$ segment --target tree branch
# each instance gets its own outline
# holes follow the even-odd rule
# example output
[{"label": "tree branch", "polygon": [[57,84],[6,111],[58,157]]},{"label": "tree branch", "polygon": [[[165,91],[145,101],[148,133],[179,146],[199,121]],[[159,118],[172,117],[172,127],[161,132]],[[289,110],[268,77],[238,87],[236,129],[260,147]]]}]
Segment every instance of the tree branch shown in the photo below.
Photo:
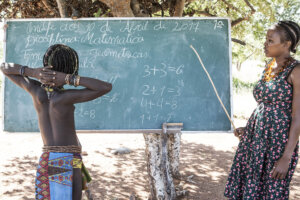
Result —
[{"label": "tree branch", "polygon": [[151,8],[147,9],[149,10],[151,14],[153,14],[159,11],[161,11],[161,17],[165,16],[164,15],[164,11],[168,9],[169,7],[169,3],[170,2],[166,1],[161,4],[157,2],[152,2],[152,4]]},{"label": "tree branch", "polygon": [[243,21],[248,20],[249,20],[249,16],[244,16],[246,17],[242,17],[235,20],[231,22],[231,27],[233,27],[237,25]]},{"label": "tree branch", "polygon": [[56,0],[57,2],[58,7],[61,19],[62,18],[68,17],[67,16],[66,1],[67,0]]},{"label": "tree branch", "polygon": [[206,9],[203,11],[197,11],[194,13],[206,16],[214,17],[217,16],[210,13],[208,8],[204,8]]},{"label": "tree branch", "polygon": [[225,0],[222,0],[229,8],[234,10],[240,13],[242,12],[237,8]]},{"label": "tree branch", "polygon": [[143,5],[145,10],[149,13],[150,17],[153,14],[159,12],[157,11],[161,11],[161,15],[163,18],[164,14],[164,11],[168,9],[169,9],[170,5],[170,1],[168,0],[169,1],[164,1],[160,4],[161,3],[156,2],[153,0],[153,2],[149,3],[145,5],[146,4],[141,4]]},{"label": "tree branch", "polygon": [[42,2],[49,12],[53,12],[53,10],[48,1],[49,0],[42,0]]},{"label": "tree branch", "polygon": [[146,13],[145,14],[145,10],[140,8],[142,7],[141,6],[138,0],[131,0],[130,5],[130,6],[135,17],[146,17],[150,15]]},{"label": "tree branch", "polygon": [[72,13],[71,17],[73,18],[71,19],[76,19],[80,17],[80,15],[79,11],[75,8],[73,7],[75,6],[71,5]]},{"label": "tree branch", "polygon": [[245,46],[246,44],[246,42],[240,40],[235,38],[231,38],[232,42],[235,42],[241,45]]},{"label": "tree branch", "polygon": [[248,0],[244,0],[245,2],[251,10],[251,13],[246,16],[239,18],[233,21],[232,20],[231,26],[233,27],[242,22],[242,21],[249,20],[249,19],[256,11],[253,7],[249,2]]},{"label": "tree branch", "polygon": [[244,0],[244,1],[248,6],[249,8],[250,6],[251,12],[253,15],[256,11],[252,5],[250,4],[248,0]]},{"label": "tree branch", "polygon": [[183,15],[185,16],[186,15],[193,16],[194,14],[206,16],[211,17],[215,17],[217,16],[210,13],[208,8],[205,8],[205,9],[201,11],[195,10],[192,11],[188,13],[184,13]]}]

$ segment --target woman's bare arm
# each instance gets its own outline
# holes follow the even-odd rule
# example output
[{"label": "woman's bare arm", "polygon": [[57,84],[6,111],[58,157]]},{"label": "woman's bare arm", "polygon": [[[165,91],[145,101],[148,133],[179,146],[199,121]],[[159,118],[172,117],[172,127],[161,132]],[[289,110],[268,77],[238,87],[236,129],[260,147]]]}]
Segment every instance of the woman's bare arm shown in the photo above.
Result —
[{"label": "woman's bare arm", "polygon": [[284,156],[291,158],[297,143],[299,139],[300,131],[300,78],[299,80],[300,74],[300,64],[298,64],[294,69],[291,74],[291,77],[293,85],[293,94],[292,113],[292,119],[291,126],[290,128],[288,141],[286,147],[285,146]]},{"label": "woman's bare arm", "polygon": [[272,176],[274,178],[284,179],[288,171],[290,160],[294,152],[296,146],[299,139],[300,131],[300,78],[299,80],[300,74],[300,64],[298,64],[293,70],[291,74],[291,78],[293,86],[293,92],[292,113],[292,119],[290,128],[289,132],[288,141],[285,147],[285,148],[284,152],[282,156],[275,165],[275,167],[273,171]]}]

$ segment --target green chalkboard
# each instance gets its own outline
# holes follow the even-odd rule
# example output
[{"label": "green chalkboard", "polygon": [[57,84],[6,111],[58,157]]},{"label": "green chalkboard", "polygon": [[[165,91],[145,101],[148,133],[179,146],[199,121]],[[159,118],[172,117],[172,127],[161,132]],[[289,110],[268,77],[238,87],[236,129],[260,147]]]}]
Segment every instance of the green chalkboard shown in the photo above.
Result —
[{"label": "green chalkboard", "polygon": [[[221,98],[230,115],[232,115],[231,103],[232,99],[231,80],[231,60],[230,27],[229,19],[219,18],[104,18],[73,20],[69,19],[13,20],[6,21],[5,61],[17,63],[34,67],[41,67],[43,54],[50,45],[57,43],[62,43],[70,46],[78,52],[80,63],[79,74],[111,82],[113,86],[112,91],[106,95],[93,101],[76,105],[75,116],[77,130],[113,130],[160,129],[163,122],[183,122],[185,131],[231,131],[231,125],[219,102],[209,81],[196,56],[190,47],[191,44],[199,53],[205,65],[213,80]],[[34,109],[30,95],[6,79],[4,80],[3,121],[5,131],[14,132],[38,131],[37,116]]]}]

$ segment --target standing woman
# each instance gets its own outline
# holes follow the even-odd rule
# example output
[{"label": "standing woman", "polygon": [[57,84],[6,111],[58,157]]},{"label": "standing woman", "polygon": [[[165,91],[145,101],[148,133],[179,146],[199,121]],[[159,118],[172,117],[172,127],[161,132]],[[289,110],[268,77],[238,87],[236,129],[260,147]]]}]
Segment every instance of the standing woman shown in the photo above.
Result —
[{"label": "standing woman", "polygon": [[245,127],[236,128],[235,134],[240,140],[233,162],[227,182],[224,195],[230,199],[245,200],[243,199],[256,200],[285,200],[289,199],[289,186],[298,161],[298,155],[300,127],[300,62],[291,57],[290,52],[295,53],[299,42],[300,32],[300,28],[297,23],[290,21],[281,21],[272,28],[268,30],[264,47],[266,56],[272,58],[264,70],[261,78],[254,87],[253,94],[258,105],[250,117]]}]

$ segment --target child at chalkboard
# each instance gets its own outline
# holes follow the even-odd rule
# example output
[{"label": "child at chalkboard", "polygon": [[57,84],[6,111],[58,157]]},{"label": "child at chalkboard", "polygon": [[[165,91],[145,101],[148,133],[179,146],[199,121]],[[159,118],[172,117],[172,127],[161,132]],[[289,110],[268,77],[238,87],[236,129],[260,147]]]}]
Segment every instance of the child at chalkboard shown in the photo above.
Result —
[{"label": "child at chalkboard", "polygon": [[[97,79],[86,77],[79,77],[78,72],[79,65],[78,56],[75,50],[65,45],[59,44],[55,44],[48,48],[43,58],[43,63],[44,67],[38,68],[32,68],[12,63],[2,63],[0,68],[3,73],[13,82],[25,90],[31,95],[38,117],[39,127],[44,145],[37,170],[35,188],[36,199],[61,199],[68,200],[81,198],[85,183],[84,181],[87,177],[83,174],[87,174],[81,159],[81,146],[76,135],[74,117],[75,104],[90,101],[99,97],[109,92],[112,88],[111,84]],[[65,84],[76,86],[83,86],[83,89],[63,89]]]}]

